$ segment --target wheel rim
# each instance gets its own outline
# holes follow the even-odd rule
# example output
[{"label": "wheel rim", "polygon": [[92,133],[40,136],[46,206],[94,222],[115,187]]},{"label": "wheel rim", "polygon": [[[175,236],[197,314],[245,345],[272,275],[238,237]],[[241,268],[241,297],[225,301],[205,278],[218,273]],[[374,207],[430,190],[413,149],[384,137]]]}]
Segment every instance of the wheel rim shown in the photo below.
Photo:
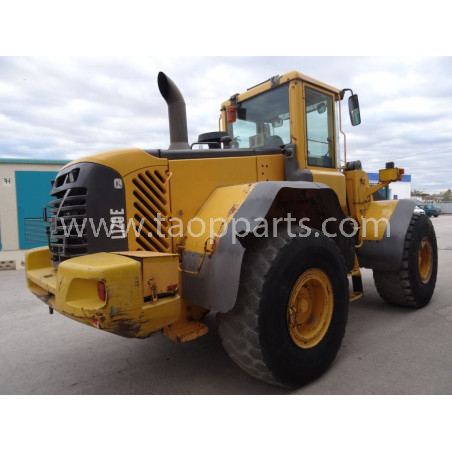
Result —
[{"label": "wheel rim", "polygon": [[309,269],[300,276],[293,287],[289,299],[287,313],[287,322],[290,335],[294,343],[299,347],[305,349],[313,347],[319,343],[325,335],[329,327],[332,316],[334,300],[332,286],[329,278],[321,269]]},{"label": "wheel rim", "polygon": [[428,283],[431,277],[433,266],[433,250],[432,245],[428,237],[424,237],[421,242],[419,247],[418,258],[418,267],[419,275],[421,280],[424,284]]}]

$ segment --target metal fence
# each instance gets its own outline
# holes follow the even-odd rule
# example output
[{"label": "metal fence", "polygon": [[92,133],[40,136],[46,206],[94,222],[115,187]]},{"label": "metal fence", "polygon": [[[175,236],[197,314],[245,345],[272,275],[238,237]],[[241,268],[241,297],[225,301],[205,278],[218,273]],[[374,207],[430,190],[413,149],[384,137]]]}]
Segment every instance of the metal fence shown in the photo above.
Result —
[{"label": "metal fence", "polygon": [[435,204],[435,205],[441,209],[441,213],[444,214],[452,214],[452,202],[439,202]]}]

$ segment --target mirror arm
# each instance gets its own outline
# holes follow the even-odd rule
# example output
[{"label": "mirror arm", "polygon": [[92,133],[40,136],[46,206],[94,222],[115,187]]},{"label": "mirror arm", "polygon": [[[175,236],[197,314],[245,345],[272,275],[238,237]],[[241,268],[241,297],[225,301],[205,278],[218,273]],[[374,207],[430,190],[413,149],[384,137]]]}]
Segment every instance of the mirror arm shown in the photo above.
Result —
[{"label": "mirror arm", "polygon": [[340,90],[340,100],[342,101],[345,95],[345,92],[350,91],[351,93],[351,95],[353,95],[353,91],[351,89],[347,88]]}]

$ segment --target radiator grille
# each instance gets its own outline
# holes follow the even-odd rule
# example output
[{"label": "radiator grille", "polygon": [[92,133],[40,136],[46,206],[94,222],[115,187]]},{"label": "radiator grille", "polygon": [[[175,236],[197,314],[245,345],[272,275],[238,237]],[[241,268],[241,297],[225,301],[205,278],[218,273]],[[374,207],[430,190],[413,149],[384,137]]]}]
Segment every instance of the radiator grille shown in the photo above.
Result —
[{"label": "radiator grille", "polygon": [[168,233],[169,227],[170,209],[168,197],[168,176],[165,171],[158,169],[150,169],[139,173],[132,179],[133,191],[133,206],[134,210],[132,214],[136,229],[139,234],[136,238],[136,242],[139,248],[145,250],[161,252],[171,252],[171,241]]},{"label": "radiator grille", "polygon": [[85,254],[87,253],[86,216],[86,188],[79,187],[60,191],[53,195],[58,198],[50,202],[49,207],[50,216],[47,221],[51,222],[51,226],[46,228],[49,240],[49,249],[53,256],[54,260],[61,260],[61,258],[67,258]]}]

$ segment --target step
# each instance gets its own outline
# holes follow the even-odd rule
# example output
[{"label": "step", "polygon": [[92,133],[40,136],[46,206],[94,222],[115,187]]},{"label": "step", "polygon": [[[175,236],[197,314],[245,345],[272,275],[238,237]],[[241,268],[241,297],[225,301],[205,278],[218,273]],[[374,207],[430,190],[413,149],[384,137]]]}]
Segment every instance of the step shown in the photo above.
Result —
[{"label": "step", "polygon": [[184,343],[198,338],[208,333],[208,327],[201,322],[197,321],[185,321],[180,323],[176,323],[164,328],[164,334],[174,342],[179,343]]}]

